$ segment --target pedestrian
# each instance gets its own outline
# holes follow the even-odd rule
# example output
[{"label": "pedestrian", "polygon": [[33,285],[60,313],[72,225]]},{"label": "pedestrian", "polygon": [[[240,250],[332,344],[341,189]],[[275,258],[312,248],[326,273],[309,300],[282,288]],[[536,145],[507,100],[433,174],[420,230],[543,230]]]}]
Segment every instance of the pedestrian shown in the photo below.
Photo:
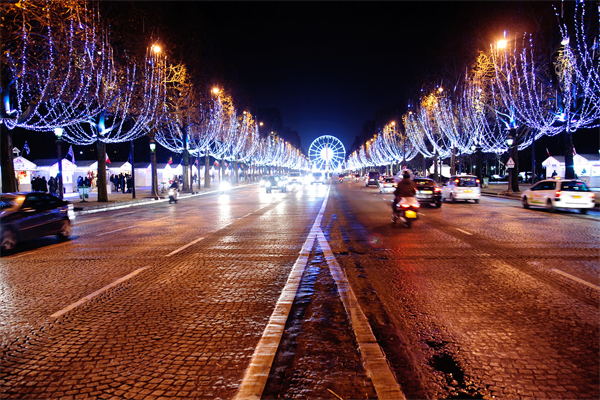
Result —
[{"label": "pedestrian", "polygon": [[133,190],[133,178],[131,174],[128,174],[127,177],[127,184],[128,190],[127,188],[127,193],[131,193]]},{"label": "pedestrian", "polygon": [[556,177],[558,175],[555,169],[551,175],[552,178]]},{"label": "pedestrian", "polygon": [[38,176],[38,179],[40,183],[40,190],[44,192],[48,192],[48,188],[47,181],[45,177],[39,178]]},{"label": "pedestrian", "polygon": [[50,194],[54,195],[55,197],[57,194],[57,184],[54,177],[50,177],[49,181],[48,182]]},{"label": "pedestrian", "polygon": [[119,177],[119,185],[123,193],[125,193],[125,178],[122,172],[121,174],[120,172]]},{"label": "pedestrian", "polygon": [[78,188],[83,186],[83,184],[84,180],[82,176],[79,176],[77,179],[77,186]]}]

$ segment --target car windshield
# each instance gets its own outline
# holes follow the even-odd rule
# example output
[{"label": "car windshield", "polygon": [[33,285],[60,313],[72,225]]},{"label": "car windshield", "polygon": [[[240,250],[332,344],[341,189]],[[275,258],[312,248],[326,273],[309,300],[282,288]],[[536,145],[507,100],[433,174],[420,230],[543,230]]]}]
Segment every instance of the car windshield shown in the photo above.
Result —
[{"label": "car windshield", "polygon": [[477,178],[473,177],[461,177],[456,179],[457,186],[464,187],[477,187],[478,185]]},{"label": "car windshield", "polygon": [[380,174],[377,172],[369,172],[369,179],[375,179],[379,178]]},{"label": "car windshield", "polygon": [[394,179],[392,178],[387,178],[383,181],[386,183],[394,183]]},{"label": "car windshield", "polygon": [[581,182],[574,181],[570,182],[562,182],[561,186],[561,190],[564,191],[587,192],[591,191],[590,190],[584,182]]}]

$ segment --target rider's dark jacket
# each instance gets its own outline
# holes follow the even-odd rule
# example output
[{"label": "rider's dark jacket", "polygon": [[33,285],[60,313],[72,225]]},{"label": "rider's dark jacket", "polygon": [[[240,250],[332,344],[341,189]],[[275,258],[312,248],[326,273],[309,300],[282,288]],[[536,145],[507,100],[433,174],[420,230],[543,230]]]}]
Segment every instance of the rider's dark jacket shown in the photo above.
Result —
[{"label": "rider's dark jacket", "polygon": [[417,188],[415,184],[412,180],[408,178],[404,178],[398,183],[394,192],[395,197],[415,197]]}]

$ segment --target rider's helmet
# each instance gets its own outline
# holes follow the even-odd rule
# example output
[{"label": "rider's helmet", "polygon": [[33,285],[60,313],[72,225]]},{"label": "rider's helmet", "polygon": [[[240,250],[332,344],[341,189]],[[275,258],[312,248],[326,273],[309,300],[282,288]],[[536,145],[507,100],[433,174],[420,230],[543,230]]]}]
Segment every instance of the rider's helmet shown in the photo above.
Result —
[{"label": "rider's helmet", "polygon": [[406,169],[402,171],[402,177],[405,179],[410,179],[412,175],[412,172],[410,170]]}]

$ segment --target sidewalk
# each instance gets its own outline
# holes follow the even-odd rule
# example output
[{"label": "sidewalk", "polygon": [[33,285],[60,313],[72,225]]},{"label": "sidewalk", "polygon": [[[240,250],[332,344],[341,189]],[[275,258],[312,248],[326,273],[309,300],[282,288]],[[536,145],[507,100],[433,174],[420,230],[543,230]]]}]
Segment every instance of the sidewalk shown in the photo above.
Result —
[{"label": "sidewalk", "polygon": [[508,192],[508,183],[503,182],[501,183],[491,183],[486,187],[481,187],[481,193],[485,195],[504,197],[509,198],[520,199],[523,192],[528,189],[533,185],[529,184],[519,184],[520,192]]},{"label": "sidewalk", "polygon": [[[72,202],[74,207],[75,214],[80,215],[89,214],[114,209],[118,209],[168,201],[168,193],[159,193],[160,200],[155,200],[152,195],[150,187],[138,187],[136,190],[136,197],[134,200],[131,193],[113,192],[108,195],[109,202],[97,202],[97,191],[91,192],[85,202],[81,200],[78,193],[69,193],[65,195],[64,199]],[[219,192],[218,183],[207,189],[203,188],[199,191],[194,187],[194,193],[184,193],[180,192],[179,199],[183,199],[196,196]],[[232,187],[232,190],[252,184],[253,183],[244,183]]]}]

